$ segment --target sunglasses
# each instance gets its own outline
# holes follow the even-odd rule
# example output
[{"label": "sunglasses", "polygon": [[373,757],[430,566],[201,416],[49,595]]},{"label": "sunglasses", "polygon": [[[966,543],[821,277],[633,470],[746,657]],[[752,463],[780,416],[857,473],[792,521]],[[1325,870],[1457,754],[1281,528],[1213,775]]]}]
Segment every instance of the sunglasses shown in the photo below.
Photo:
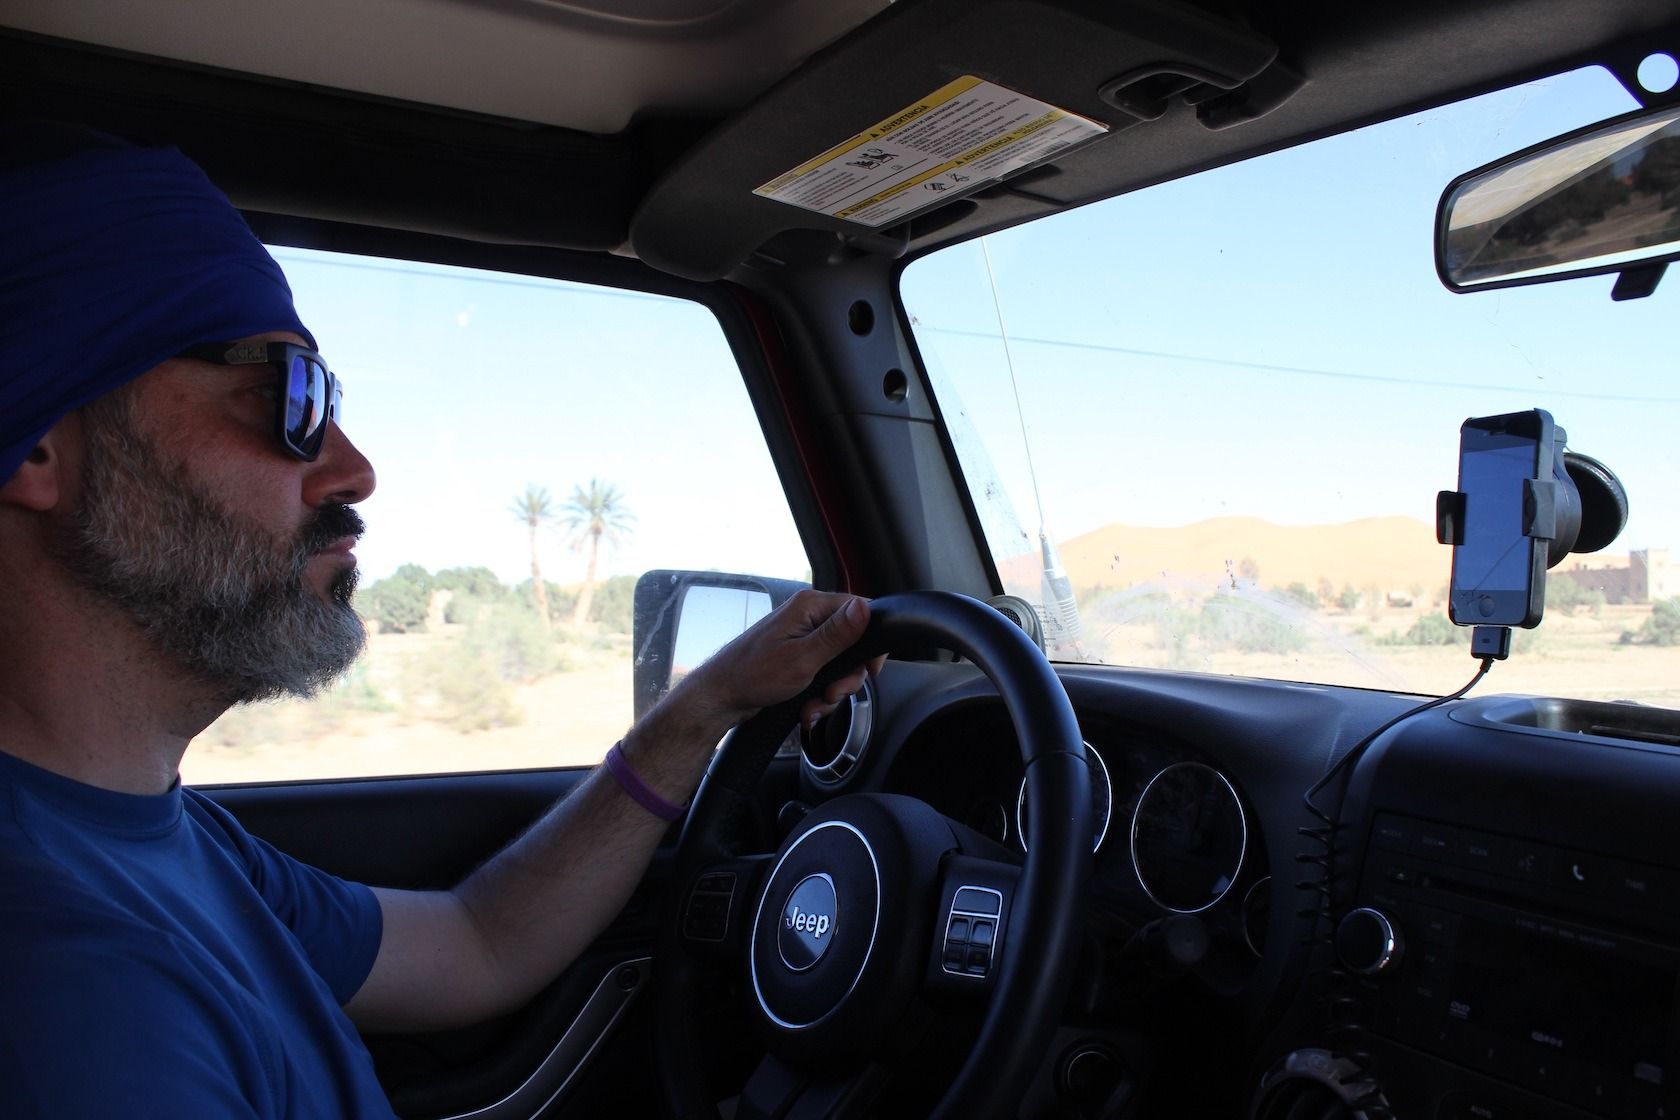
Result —
[{"label": "sunglasses", "polygon": [[279,377],[276,397],[278,434],[284,448],[294,457],[307,462],[316,459],[325,437],[328,419],[340,419],[342,403],[342,385],[318,352],[287,342],[253,342],[245,343],[214,343],[195,346],[181,352],[180,357],[229,366],[269,364]]}]

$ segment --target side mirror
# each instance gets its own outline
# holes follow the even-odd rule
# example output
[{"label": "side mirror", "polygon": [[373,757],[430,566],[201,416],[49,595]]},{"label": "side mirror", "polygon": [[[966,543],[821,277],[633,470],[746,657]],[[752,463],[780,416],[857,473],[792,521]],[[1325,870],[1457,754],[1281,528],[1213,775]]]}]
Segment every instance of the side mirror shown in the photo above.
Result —
[{"label": "side mirror", "polygon": [[758,620],[809,585],[801,582],[715,572],[652,570],[639,577],[634,594],[633,619],[633,716],[639,720],[677,681]]},{"label": "side mirror", "polygon": [[1436,258],[1439,277],[1455,293],[1616,272],[1622,274],[1614,298],[1631,298],[1650,294],[1668,261],[1680,259],[1680,107],[1641,111],[1537,145],[1458,177],[1446,188],[1437,211]]}]

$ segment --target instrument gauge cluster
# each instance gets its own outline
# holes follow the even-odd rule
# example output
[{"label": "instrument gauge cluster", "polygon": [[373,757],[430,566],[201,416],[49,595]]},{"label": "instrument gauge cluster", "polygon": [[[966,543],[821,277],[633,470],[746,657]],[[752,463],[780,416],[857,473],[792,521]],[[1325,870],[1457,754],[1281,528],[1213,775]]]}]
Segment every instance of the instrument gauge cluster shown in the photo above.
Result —
[{"label": "instrument gauge cluster", "polygon": [[1247,816],[1233,786],[1221,772],[1199,762],[1177,762],[1162,769],[1148,782],[1137,802],[1131,822],[1131,858],[1139,882],[1151,900],[1164,909],[1183,914],[1198,914],[1218,904],[1237,884],[1249,843]]},{"label": "instrument gauge cluster", "polygon": [[[1108,835],[1113,805],[1113,787],[1108,767],[1101,754],[1088,741],[1084,745],[1089,766],[1094,830],[1093,852],[1100,851]],[[1023,850],[1028,849],[1029,821],[1026,796],[1026,778],[1022,777],[1015,802],[1016,835]]]},{"label": "instrument gauge cluster", "polygon": [[[1267,920],[1269,892],[1254,885],[1266,876],[1265,859],[1257,866],[1249,854],[1251,822],[1232,779],[1188,745],[1121,724],[1103,721],[1084,730],[1092,813],[1092,897],[1094,906],[1140,925],[1169,914],[1206,915],[1211,933],[1236,945],[1246,960],[1260,954]],[[1018,853],[1029,850],[1034,835],[1018,741],[1000,732],[994,708],[976,705],[928,719],[893,757],[884,790],[920,798],[962,826]]]}]

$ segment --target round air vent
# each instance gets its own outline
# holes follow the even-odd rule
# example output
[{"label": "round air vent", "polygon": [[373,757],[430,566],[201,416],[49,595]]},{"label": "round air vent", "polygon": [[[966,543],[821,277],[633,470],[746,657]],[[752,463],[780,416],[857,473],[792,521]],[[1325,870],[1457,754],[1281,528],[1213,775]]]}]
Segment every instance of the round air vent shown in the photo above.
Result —
[{"label": "round air vent", "polygon": [[866,750],[871,730],[874,686],[872,679],[866,679],[861,690],[851,696],[830,715],[817,723],[814,728],[799,731],[803,766],[815,781],[825,785],[836,785],[843,781],[854,769]]}]

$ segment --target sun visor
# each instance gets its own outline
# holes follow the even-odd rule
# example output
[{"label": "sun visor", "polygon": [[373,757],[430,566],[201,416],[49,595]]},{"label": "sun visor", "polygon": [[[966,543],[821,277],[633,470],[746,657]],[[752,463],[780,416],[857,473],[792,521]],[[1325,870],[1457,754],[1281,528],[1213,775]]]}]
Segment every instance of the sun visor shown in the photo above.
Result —
[{"label": "sun visor", "polygon": [[[916,233],[942,227],[1005,187],[1053,176],[1056,165],[1087,148],[1118,143],[1119,133],[1159,118],[1177,104],[1195,112],[1207,128],[1224,127],[1233,117],[1218,110],[1272,63],[1278,50],[1267,38],[1196,8],[1159,2],[1047,3],[1024,0],[902,0],[812,60],[691,150],[649,193],[631,223],[631,247],[654,267],[697,279],[720,278],[765,245],[796,231],[816,231],[831,246],[836,238],[884,252],[902,252]],[[1061,200],[1045,199],[1042,209],[1058,208]]]}]

